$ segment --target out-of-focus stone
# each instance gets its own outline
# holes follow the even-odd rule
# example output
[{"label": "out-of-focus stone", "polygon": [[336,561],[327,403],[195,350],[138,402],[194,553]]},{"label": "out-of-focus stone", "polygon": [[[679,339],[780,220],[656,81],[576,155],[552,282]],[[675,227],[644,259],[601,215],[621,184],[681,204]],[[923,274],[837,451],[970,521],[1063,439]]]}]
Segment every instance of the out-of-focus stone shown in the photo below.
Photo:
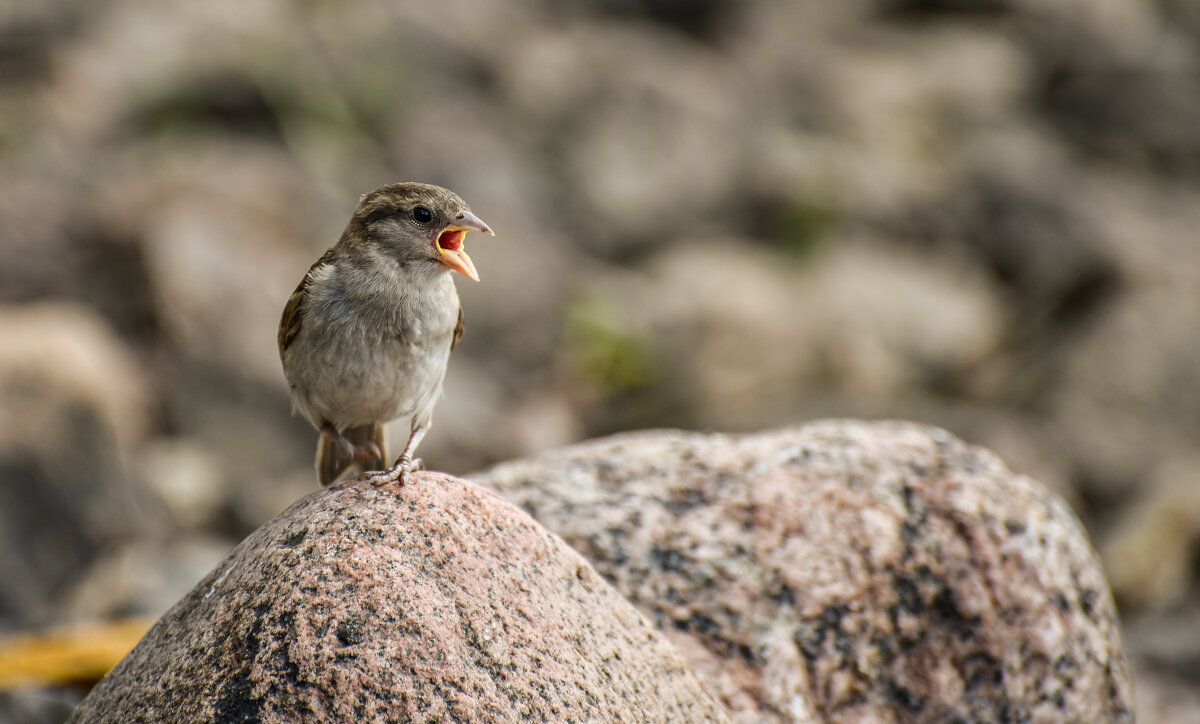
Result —
[{"label": "out-of-focus stone", "polygon": [[608,23],[578,24],[530,39],[503,64],[501,78],[520,112],[543,127],[554,130],[555,151],[572,194],[562,199],[580,223],[579,242],[604,255],[626,255],[647,243],[661,241],[663,234],[702,228],[710,210],[717,209],[729,196],[737,175],[727,172],[737,164],[739,147],[730,141],[747,115],[743,101],[748,89],[739,83],[739,74],[710,50],[646,28]]},{"label": "out-of-focus stone", "polygon": [[745,429],[764,419],[787,421],[817,388],[853,400],[883,404],[918,386],[935,386],[958,376],[1000,344],[1004,318],[999,298],[984,280],[971,276],[951,262],[931,262],[884,245],[844,241],[815,255],[805,264],[780,264],[771,254],[731,243],[696,243],[671,249],[656,258],[646,277],[603,277],[592,287],[622,310],[625,327],[652,347],[660,368],[670,369],[665,382],[682,387],[693,415],[711,425]]},{"label": "out-of-focus stone", "polygon": [[144,445],[138,458],[139,477],[147,489],[156,493],[169,512],[176,528],[195,529],[214,522],[228,495],[224,488],[219,465],[211,452],[187,441],[159,439]]},{"label": "out-of-focus stone", "polygon": [[[421,446],[421,454],[428,467],[459,475],[500,459],[508,459],[579,441],[585,437],[579,410],[572,406],[569,399],[553,390],[532,390],[514,400],[507,400],[497,380],[479,368],[476,360],[459,356],[456,348],[446,379],[444,396],[438,405],[433,428]],[[386,427],[390,450],[402,444],[410,432],[408,420],[398,420]],[[486,442],[480,440],[480,430],[487,430]]]},{"label": "out-of-focus stone", "polygon": [[1157,724],[1192,724],[1200,720],[1200,692],[1193,681],[1182,680],[1178,677],[1151,671],[1136,671],[1135,679],[1137,694],[1136,721]]},{"label": "out-of-focus stone", "polygon": [[127,721],[142,717],[164,722],[231,719],[281,722],[310,717],[336,721],[398,719],[486,721],[728,721],[726,715],[665,641],[577,553],[499,497],[466,482],[438,474],[419,474],[404,488],[351,482],[307,496],[254,533],[156,624],[132,652],[86,698],[70,721]]},{"label": "out-of-focus stone", "polygon": [[1028,478],[1010,473],[996,457],[938,430],[907,423],[829,422],[745,437],[664,432],[623,435],[504,465],[472,477],[507,496],[565,538],[676,641],[737,719],[748,721],[903,722],[930,721],[1129,722],[1132,704],[1126,661],[1113,603],[1100,566],[1076,518],[1062,500]]},{"label": "out-of-focus stone", "polygon": [[[1084,0],[1062,3],[1043,15],[1044,3],[1028,14],[1026,36],[1035,41],[1030,45],[1048,79],[1035,98],[1045,119],[1058,125],[1065,138],[1088,152],[1141,164],[1147,163],[1169,173],[1196,173],[1200,139],[1200,104],[1190,89],[1200,61],[1195,53],[1182,50],[1195,40],[1184,24],[1154,6],[1125,0]],[[1118,85],[1130,88],[1118,102],[1110,90]]]},{"label": "out-of-focus stone", "polygon": [[18,440],[37,442],[43,450],[61,450],[63,435],[47,419],[53,411],[15,396],[60,393],[75,398],[78,404],[93,409],[100,420],[108,426],[122,452],[143,436],[147,420],[147,390],[142,372],[128,351],[102,320],[87,308],[67,303],[42,303],[26,305],[0,307],[0,367],[3,371],[6,391],[11,396],[0,409],[0,440],[7,442]]},{"label": "out-of-focus stone", "polygon": [[149,510],[127,472],[130,449],[144,433],[147,392],[141,371],[102,321],[85,309],[64,303],[0,308],[0,464],[0,590],[0,626],[45,624],[57,614],[57,596],[105,548],[151,529],[140,514]]},{"label": "out-of-focus stone", "polygon": [[151,620],[161,615],[228,554],[233,542],[224,539],[180,536],[173,539],[143,539],[106,552],[91,564],[88,570],[72,581],[63,603],[59,621],[88,622],[110,620],[122,617],[133,617]]},{"label": "out-of-focus stone", "polygon": [[[309,468],[313,443],[306,423],[289,417],[290,407],[276,345],[277,324],[286,299],[321,252],[335,241],[353,206],[354,195],[338,199],[342,210],[332,207],[326,215],[315,211],[322,199],[315,189],[298,181],[295,162],[274,149],[234,140],[197,140],[160,165],[147,165],[144,157],[135,154],[113,166],[114,183],[98,191],[89,208],[99,224],[140,239],[161,334],[157,372],[163,377],[160,402],[170,423],[170,435],[207,454],[204,485],[217,484],[218,490],[193,490],[200,496],[221,495],[226,505],[241,514],[249,482],[294,466]],[[265,518],[248,515],[233,524],[235,530],[250,530]],[[272,502],[270,516],[285,507]],[[198,507],[191,512],[193,520],[203,513]],[[167,478],[155,485],[169,486]]]},{"label": "out-of-focus stone", "polygon": [[959,264],[923,259],[879,245],[842,243],[812,271],[813,286],[802,309],[818,318],[824,355],[823,372],[849,394],[889,400],[914,387],[937,387],[940,381],[958,375],[999,346],[1004,327],[1001,300],[984,278],[970,274]]},{"label": "out-of-focus stone", "polygon": [[1050,390],[1045,400],[1055,425],[1086,480],[1101,494],[1112,495],[1144,488],[1144,482],[1164,458],[1189,454],[1200,430],[1200,389],[1189,382],[1200,365],[1200,347],[1194,335],[1179,333],[1184,329],[1200,329],[1200,286],[1189,284],[1147,285],[1123,294],[1105,313],[1101,324],[1092,325],[1075,343],[1074,352],[1065,362],[1061,384]]},{"label": "out-of-focus stone", "polygon": [[[344,222],[330,220],[328,237],[320,238],[307,211],[316,201],[304,195],[313,191],[296,183],[293,162],[278,153],[236,142],[200,145],[182,152],[175,163],[151,170],[132,164],[121,170],[124,182],[104,191],[96,215],[128,226],[142,241],[157,308],[168,340],[201,364],[233,370],[233,378],[282,384],[275,334],[284,302],[321,251],[335,242]],[[347,219],[353,204],[353,197],[342,201]]]},{"label": "out-of-focus stone", "polygon": [[[826,111],[835,119],[829,134],[839,140],[837,155],[825,167],[833,172],[824,179],[836,185],[831,191],[856,214],[894,214],[940,191],[957,185],[962,152],[984,125],[994,125],[1007,116],[1025,86],[1028,67],[1018,48],[1008,38],[959,29],[931,32],[919,41],[899,35],[882,34],[858,45],[857,52],[847,52],[831,72],[815,72],[831,105]],[[808,185],[810,192],[821,191]]]},{"label": "out-of-focus stone", "polygon": [[1114,529],[1106,535],[1100,549],[1112,588],[1125,611],[1149,610],[1164,611],[1183,602],[1191,583],[1195,549],[1200,530],[1200,455],[1164,461],[1143,484],[1149,488],[1143,498],[1120,515]]},{"label": "out-of-focus stone", "polygon": [[1125,616],[1125,635],[1133,664],[1133,675],[1136,694],[1136,712],[1138,722],[1173,724],[1191,724],[1200,720],[1200,607],[1191,602],[1180,609],[1168,611],[1148,610]]},{"label": "out-of-focus stone", "polygon": [[[1128,647],[1135,664],[1135,668],[1143,673],[1158,672],[1168,676],[1172,674],[1197,682],[1200,672],[1200,606],[1191,604],[1181,609],[1166,612],[1158,611],[1146,611],[1126,616],[1125,631]],[[1145,721],[1157,721],[1152,718]]]},{"label": "out-of-focus stone", "polygon": [[0,692],[0,724],[60,724],[68,717],[79,702],[80,695],[72,690],[61,688],[24,687]]}]

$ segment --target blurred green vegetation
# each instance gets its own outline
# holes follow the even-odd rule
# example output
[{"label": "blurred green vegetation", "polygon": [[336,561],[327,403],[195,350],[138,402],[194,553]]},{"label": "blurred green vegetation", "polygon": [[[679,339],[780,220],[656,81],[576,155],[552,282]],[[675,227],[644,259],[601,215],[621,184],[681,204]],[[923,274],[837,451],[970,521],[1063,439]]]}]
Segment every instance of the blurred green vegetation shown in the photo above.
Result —
[{"label": "blurred green vegetation", "polygon": [[661,376],[659,358],[652,341],[648,336],[632,330],[618,305],[598,293],[587,292],[570,301],[564,316],[565,338],[567,354],[573,372],[603,397],[612,397],[626,392],[654,386]]},{"label": "blurred green vegetation", "polygon": [[793,258],[808,260],[833,241],[840,220],[835,205],[812,198],[796,198],[784,204],[774,213],[772,223],[767,231],[768,239],[772,246]]}]

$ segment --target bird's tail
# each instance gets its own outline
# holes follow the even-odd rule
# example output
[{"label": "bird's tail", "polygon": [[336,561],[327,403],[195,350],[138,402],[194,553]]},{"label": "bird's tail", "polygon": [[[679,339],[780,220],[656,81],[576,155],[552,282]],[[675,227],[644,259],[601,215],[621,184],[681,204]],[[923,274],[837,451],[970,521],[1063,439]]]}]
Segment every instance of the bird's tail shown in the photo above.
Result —
[{"label": "bird's tail", "polygon": [[386,467],[384,440],[384,429],[381,423],[349,428],[339,434],[321,430],[318,443],[315,464],[319,480],[322,486],[327,486],[337,481],[348,468],[355,466],[361,470],[372,471],[381,470]]}]

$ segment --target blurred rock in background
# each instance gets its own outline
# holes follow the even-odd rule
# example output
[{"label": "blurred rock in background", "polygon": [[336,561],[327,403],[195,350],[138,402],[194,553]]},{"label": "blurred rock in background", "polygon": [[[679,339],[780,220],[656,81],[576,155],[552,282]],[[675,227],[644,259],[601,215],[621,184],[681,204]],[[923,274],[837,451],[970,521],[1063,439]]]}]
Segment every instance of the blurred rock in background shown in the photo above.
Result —
[{"label": "blurred rock in background", "polygon": [[906,418],[937,424],[998,451],[1015,470],[1037,477],[1073,502],[1103,555],[1149,692],[1200,686],[1200,664],[1162,635],[1200,617],[1196,554],[1200,522],[1200,9],[1190,0],[1074,0],[1050,5],[1019,0],[884,0],[831,3],[523,2],[345,5],[325,2],[51,1],[0,5],[0,573],[0,631],[80,618],[159,613],[244,535],[316,485],[311,466],[315,435],[290,409],[273,343],[279,311],[310,263],[336,239],[358,195],[392,180],[424,180],[455,188],[499,233],[471,244],[483,283],[460,285],[468,327],[422,455],[431,467],[455,473],[605,432],[657,426],[748,431],[827,415]]}]

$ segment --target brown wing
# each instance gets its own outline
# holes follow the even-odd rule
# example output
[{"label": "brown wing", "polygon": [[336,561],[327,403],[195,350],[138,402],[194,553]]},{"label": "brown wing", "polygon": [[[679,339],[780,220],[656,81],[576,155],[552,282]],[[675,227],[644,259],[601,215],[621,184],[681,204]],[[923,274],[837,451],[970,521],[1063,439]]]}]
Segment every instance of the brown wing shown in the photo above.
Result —
[{"label": "brown wing", "polygon": [[456,326],[454,330],[451,347],[452,352],[464,334],[465,328],[462,309],[460,304]]},{"label": "brown wing", "polygon": [[314,276],[314,271],[331,262],[332,248],[311,266],[303,279],[291,295],[284,309],[279,326],[277,341],[281,357],[294,340],[301,330],[305,311],[302,304]]}]

